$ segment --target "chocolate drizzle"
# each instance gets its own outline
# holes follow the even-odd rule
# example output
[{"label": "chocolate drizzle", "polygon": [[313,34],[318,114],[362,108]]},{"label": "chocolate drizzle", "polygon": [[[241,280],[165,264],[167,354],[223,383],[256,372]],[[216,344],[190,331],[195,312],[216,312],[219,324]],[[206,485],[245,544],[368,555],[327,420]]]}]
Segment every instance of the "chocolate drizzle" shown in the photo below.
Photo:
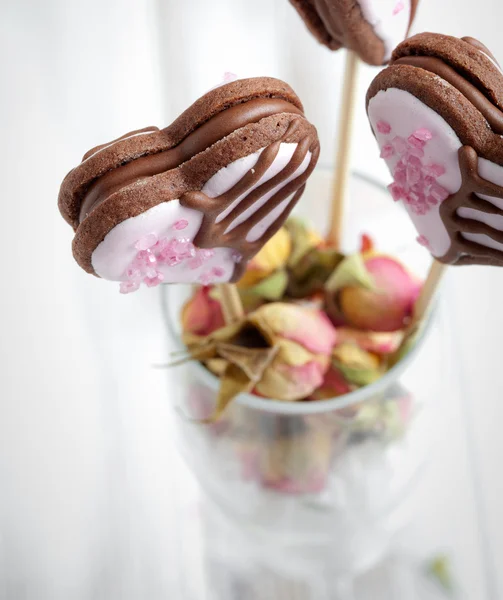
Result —
[{"label": "chocolate drizzle", "polygon": [[436,258],[441,262],[454,265],[465,265],[478,264],[498,266],[503,266],[503,251],[488,247],[466,239],[462,233],[483,234],[503,245],[503,232],[477,220],[469,219],[459,216],[458,209],[464,207],[473,209],[488,214],[501,215],[502,211],[492,203],[479,197],[480,194],[497,198],[503,199],[503,188],[480,177],[478,169],[478,156],[475,150],[469,146],[464,146],[459,149],[458,156],[462,182],[460,189],[444,201],[440,206],[440,215],[451,239],[451,245],[449,250],[444,256]]},{"label": "chocolate drizzle", "polygon": [[[277,156],[281,145],[295,133],[299,124],[298,119],[293,119],[283,138],[263,149],[255,166],[233,187],[222,195],[212,198],[201,192],[189,192],[181,196],[180,205],[203,212],[204,216],[200,229],[193,243],[200,248],[226,247],[235,249],[242,255],[242,259],[236,266],[232,281],[236,281],[242,276],[247,263],[279,228],[294,207],[303,192],[305,184],[316,164],[319,153],[319,142],[309,135],[300,141],[291,159],[284,169],[271,179],[252,190],[273,163]],[[235,220],[262,197],[284,182],[296,172],[305,160],[308,152],[312,153],[310,163],[305,171],[280,189],[246,220],[229,231],[226,230]],[[251,229],[261,221],[282,202],[292,196],[285,209],[258,240],[252,242],[245,240]],[[222,220],[216,222],[217,218],[234,202],[249,190],[251,190]]]},{"label": "chocolate drizzle", "polygon": [[[98,206],[109,197],[121,189],[141,179],[159,174],[178,167],[198,153],[202,152],[221,139],[229,135],[238,129],[272,115],[281,113],[302,114],[301,110],[292,104],[279,98],[258,98],[226,109],[212,118],[186,137],[180,144],[168,150],[155,154],[138,158],[103,175],[95,181],[87,191],[81,205],[79,218],[81,222]],[[84,159],[92,154],[106,146],[100,146],[87,153]],[[119,139],[131,136],[131,132]]]},{"label": "chocolate drizzle", "polygon": [[498,61],[488,48],[484,44],[478,40],[474,38],[469,36],[461,37],[461,40],[467,43],[476,48],[491,59],[497,66],[501,68]]}]

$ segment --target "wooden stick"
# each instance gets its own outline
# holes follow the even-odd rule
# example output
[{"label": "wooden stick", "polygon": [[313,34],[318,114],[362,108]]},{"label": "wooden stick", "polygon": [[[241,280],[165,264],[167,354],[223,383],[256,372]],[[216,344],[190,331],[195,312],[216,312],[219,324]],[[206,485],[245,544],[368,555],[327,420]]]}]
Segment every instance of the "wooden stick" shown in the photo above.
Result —
[{"label": "wooden stick", "polygon": [[340,113],[339,132],[339,140],[336,151],[336,160],[331,205],[330,226],[327,241],[337,249],[341,248],[345,201],[348,193],[351,161],[351,152],[353,137],[354,119],[357,91],[359,59],[356,53],[348,50],[346,57],[342,104]]},{"label": "wooden stick", "polygon": [[445,273],[449,265],[446,265],[434,260],[420,294],[416,302],[410,329],[415,328],[427,315],[430,310],[438,288]]},{"label": "wooden stick", "polygon": [[231,324],[243,318],[245,314],[239,294],[238,290],[234,284],[219,284],[217,287],[219,291],[224,317],[226,324]]}]

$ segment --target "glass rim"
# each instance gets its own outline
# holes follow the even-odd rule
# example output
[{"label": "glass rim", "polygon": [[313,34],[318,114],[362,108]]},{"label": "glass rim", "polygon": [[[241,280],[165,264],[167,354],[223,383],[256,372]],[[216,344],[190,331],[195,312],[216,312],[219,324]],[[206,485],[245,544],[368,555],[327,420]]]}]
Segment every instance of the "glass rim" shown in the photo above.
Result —
[{"label": "glass rim", "polygon": [[[422,346],[428,334],[435,316],[435,310],[431,310],[425,322],[422,326],[413,348],[402,359],[375,382],[343,395],[321,400],[314,400],[307,402],[284,401],[271,398],[264,398],[248,393],[240,393],[233,401],[243,406],[264,412],[277,413],[288,415],[302,415],[317,414],[339,410],[366,400],[382,392],[386,389],[404,373]],[[175,327],[169,309],[172,287],[168,285],[160,286],[162,311],[169,333],[175,344],[175,351],[181,351],[187,349]],[[217,392],[219,379],[207,369],[198,360],[190,360],[190,366],[195,369],[202,380],[211,390]]]}]

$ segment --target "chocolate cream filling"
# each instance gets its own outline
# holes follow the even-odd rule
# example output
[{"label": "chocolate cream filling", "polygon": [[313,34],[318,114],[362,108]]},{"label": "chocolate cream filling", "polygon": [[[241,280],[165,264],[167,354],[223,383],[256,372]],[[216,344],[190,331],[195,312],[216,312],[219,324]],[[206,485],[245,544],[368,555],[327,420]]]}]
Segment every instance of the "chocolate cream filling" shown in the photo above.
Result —
[{"label": "chocolate cream filling", "polygon": [[398,59],[392,63],[395,65],[407,65],[423,69],[440,77],[446,81],[454,87],[473,104],[488,122],[491,128],[496,134],[503,135],[503,111],[496,106],[474,85],[441,59],[429,56],[409,56]]},{"label": "chocolate cream filling", "polygon": [[304,114],[299,108],[284,100],[277,98],[258,98],[226,109],[209,120],[194,131],[175,147],[153,155],[146,156],[136,159],[101,176],[90,186],[82,201],[79,217],[79,222],[83,221],[93,210],[109,197],[121,189],[141,179],[159,174],[178,167],[182,164],[240,128],[259,121],[264,118],[282,113]]}]

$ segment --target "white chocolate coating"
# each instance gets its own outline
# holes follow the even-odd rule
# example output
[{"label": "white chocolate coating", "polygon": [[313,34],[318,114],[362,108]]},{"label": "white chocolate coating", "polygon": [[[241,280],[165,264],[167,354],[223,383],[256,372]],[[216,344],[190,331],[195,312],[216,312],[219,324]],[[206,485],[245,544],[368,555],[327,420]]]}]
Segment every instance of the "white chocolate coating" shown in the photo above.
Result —
[{"label": "white chocolate coating", "polygon": [[[377,93],[370,101],[368,109],[369,118],[381,150],[397,136],[407,139],[418,130],[427,129],[432,135],[432,139],[424,145],[424,157],[420,158],[423,165],[439,164],[446,170],[436,181],[450,194],[456,193],[462,184],[458,158],[458,153],[461,143],[455,132],[440,115],[409,93],[399,89],[391,88]],[[403,202],[419,234],[434,256],[441,257],[447,253],[451,244],[449,235],[439,213],[440,202],[436,205],[429,206],[426,214],[417,214],[408,203]],[[492,215],[466,207],[458,208],[459,217],[477,220],[503,232],[503,200],[481,195],[480,197],[490,202],[502,210],[502,215]],[[479,157],[479,173],[481,177],[493,183],[503,186],[503,166]],[[460,233],[467,239],[492,248],[503,250],[503,245],[482,234]],[[385,159],[390,172],[394,174],[399,157],[395,153]],[[378,123],[388,123],[392,131],[388,133],[379,132]]]},{"label": "white chocolate coating", "polygon": [[[92,254],[92,265],[98,275],[103,278],[116,281],[126,281],[125,273],[138,251],[135,244],[144,237],[153,234],[159,239],[167,238],[193,241],[199,231],[203,217],[202,212],[181,206],[178,200],[172,200],[158,205],[137,216],[125,220],[112,229]],[[191,267],[189,259],[172,266],[162,265],[158,267],[164,278],[164,283],[197,283],[205,273],[214,268],[221,270],[221,275],[212,277],[212,283],[226,282],[231,279],[235,267],[234,250],[229,248],[214,248],[214,255],[197,268]],[[211,197],[220,196],[233,187],[256,163],[263,149],[253,154],[235,161],[215,174],[204,186],[202,192]],[[287,165],[296,149],[297,144],[282,143],[275,160],[259,182],[264,183],[275,176]],[[281,215],[291,200],[291,196],[273,210],[259,223],[250,230],[247,237],[248,241],[259,239],[269,227]],[[231,228],[255,213],[277,190],[259,199],[246,213],[246,217],[232,221]],[[305,172],[311,162],[311,153],[308,153],[305,160],[293,176],[282,183],[280,187],[285,186],[289,181]],[[185,220],[187,224],[182,230],[177,230],[173,225]],[[219,217],[220,221],[230,211],[225,211]],[[242,197],[233,204],[237,205]]]},{"label": "white chocolate coating", "polygon": [[[446,173],[437,180],[451,195],[460,189],[461,177],[458,161],[458,150],[462,145],[453,129],[434,111],[408,92],[398,89],[392,88],[380,92],[369,101],[368,115],[378,143],[381,149],[396,136],[406,139],[418,129],[426,128],[433,132],[433,139],[425,148],[425,156],[422,162],[439,163],[445,167]],[[429,248],[434,256],[444,256],[450,247],[450,238],[440,216],[438,206],[434,206],[424,215],[415,214],[405,202],[404,204],[419,234],[425,236],[429,242]],[[391,125],[391,133],[387,135],[378,132],[376,124],[381,120]],[[394,172],[398,157],[395,155],[385,160],[390,171]]]}]

